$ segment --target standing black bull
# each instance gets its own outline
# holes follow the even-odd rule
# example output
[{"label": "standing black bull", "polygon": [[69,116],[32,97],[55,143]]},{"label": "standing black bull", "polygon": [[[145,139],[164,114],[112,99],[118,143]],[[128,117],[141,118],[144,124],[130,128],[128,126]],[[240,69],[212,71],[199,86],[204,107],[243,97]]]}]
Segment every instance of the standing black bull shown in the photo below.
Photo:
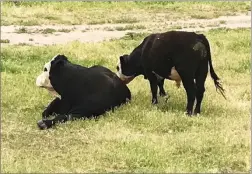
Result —
[{"label": "standing black bull", "polygon": [[210,47],[208,40],[203,34],[197,34],[193,32],[177,31],[171,31],[163,33],[153,34],[146,37],[141,44],[132,51],[130,55],[126,55],[120,56],[120,61],[117,67],[117,73],[120,78],[127,83],[134,79],[137,75],[144,75],[144,78],[149,80],[152,94],[152,103],[154,104],[158,103],[157,98],[157,88],[159,85],[160,91],[160,95],[165,95],[163,87],[164,79],[175,80],[179,87],[181,79],[187,94],[187,100],[186,115],[192,115],[194,102],[196,96],[197,102],[194,112],[194,114],[199,114],[205,89],[204,86],[208,71],[208,63],[210,67],[210,73],[216,87],[225,98],[224,91],[221,84],[218,82],[219,78],[215,72],[212,65]]},{"label": "standing black bull", "polygon": [[[56,122],[63,122],[77,118],[97,116],[102,114],[109,110],[126,102],[131,99],[131,94],[128,88],[113,72],[106,68],[101,66],[93,66],[89,68],[74,64],[67,60],[67,58],[63,55],[56,55],[51,61],[45,64],[43,73],[37,77],[36,84],[37,86],[45,88],[54,94],[60,96],[53,100],[44,111],[42,114],[43,120],[39,121],[38,125],[40,129],[44,129],[52,127]],[[47,117],[54,114],[56,114],[55,118],[51,120],[47,119]]]}]

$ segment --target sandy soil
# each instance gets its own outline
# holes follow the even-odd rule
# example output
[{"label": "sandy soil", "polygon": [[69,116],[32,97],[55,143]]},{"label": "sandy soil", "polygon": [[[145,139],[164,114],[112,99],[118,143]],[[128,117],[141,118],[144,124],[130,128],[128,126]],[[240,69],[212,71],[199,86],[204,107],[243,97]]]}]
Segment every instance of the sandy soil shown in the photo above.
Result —
[{"label": "sandy soil", "polygon": [[[145,26],[146,29],[138,29],[118,31],[118,27],[124,27],[127,25],[131,25],[133,24],[114,24],[92,25],[73,25],[69,26],[65,25],[57,25],[35,26],[25,26],[25,33],[17,33],[18,30],[24,26],[1,26],[1,40],[9,40],[9,43],[5,43],[2,45],[15,44],[22,44],[41,45],[64,44],[68,42],[74,41],[87,42],[97,42],[111,39],[115,38],[119,38],[123,37],[126,33],[131,32],[156,32],[167,31],[172,29],[190,31],[206,31],[210,29],[225,27],[228,28],[241,28],[239,27],[250,28],[251,26],[251,13],[249,12],[248,14],[244,14],[237,16],[224,16],[214,19],[196,19],[184,21],[183,20],[171,21],[167,21],[163,23],[146,23],[142,22],[133,25],[137,25]],[[56,32],[44,34],[40,31],[48,28],[56,30]],[[62,29],[67,29],[72,31],[69,32],[57,32]]]}]

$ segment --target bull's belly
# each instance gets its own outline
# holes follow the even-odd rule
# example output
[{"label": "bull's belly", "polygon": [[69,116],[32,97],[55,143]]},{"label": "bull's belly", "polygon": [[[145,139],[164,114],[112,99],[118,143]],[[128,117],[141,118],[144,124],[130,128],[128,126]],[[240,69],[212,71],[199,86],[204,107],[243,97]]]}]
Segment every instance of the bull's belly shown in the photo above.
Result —
[{"label": "bull's belly", "polygon": [[181,78],[177,71],[176,71],[175,67],[172,67],[170,77],[169,75],[169,79],[174,80],[176,84],[177,87],[179,88],[181,85]]},{"label": "bull's belly", "polygon": [[[177,87],[179,88],[181,84],[181,78],[177,71],[176,71],[175,67],[172,67],[170,75],[168,77],[164,77],[170,80],[174,80],[176,84]],[[157,77],[159,79],[163,79],[165,78],[158,75],[158,74],[153,71],[153,72]]]},{"label": "bull's belly", "polygon": [[181,81],[181,77],[180,76],[176,70],[175,67],[172,67],[170,76],[168,76],[169,79],[177,81]]}]

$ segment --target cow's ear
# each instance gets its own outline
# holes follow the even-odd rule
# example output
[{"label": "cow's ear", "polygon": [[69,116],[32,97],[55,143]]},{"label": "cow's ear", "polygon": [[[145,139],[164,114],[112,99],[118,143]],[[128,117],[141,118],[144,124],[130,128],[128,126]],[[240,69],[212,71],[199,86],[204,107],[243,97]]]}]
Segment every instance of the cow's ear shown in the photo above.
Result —
[{"label": "cow's ear", "polygon": [[125,61],[123,56],[120,56],[120,62],[121,64],[125,62],[123,61]]},{"label": "cow's ear", "polygon": [[63,55],[58,55],[55,59],[54,61],[53,59],[52,65],[57,66],[55,65],[59,66],[57,65],[62,65],[67,61],[68,61],[67,57]]},{"label": "cow's ear", "polygon": [[63,61],[67,61],[69,59],[64,55],[59,55],[61,60]]}]

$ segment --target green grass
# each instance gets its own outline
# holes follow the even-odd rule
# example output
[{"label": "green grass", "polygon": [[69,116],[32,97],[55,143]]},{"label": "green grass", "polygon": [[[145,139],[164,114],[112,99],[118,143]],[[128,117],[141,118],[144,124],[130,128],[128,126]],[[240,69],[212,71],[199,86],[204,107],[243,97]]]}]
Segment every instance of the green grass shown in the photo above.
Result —
[{"label": "green grass", "polygon": [[49,28],[41,29],[29,30],[25,27],[21,27],[17,29],[16,30],[15,32],[20,34],[23,33],[30,33],[28,34],[35,33],[48,34],[52,34],[56,32],[61,32],[68,33],[73,30],[69,29],[66,29],[64,28],[56,30],[57,29]]},{"label": "green grass", "polygon": [[136,78],[129,86],[132,93],[132,102],[108,113],[97,120],[74,121],[59,125],[50,130],[41,131],[37,129],[36,122],[41,118],[41,114],[45,106],[53,99],[44,89],[40,89],[35,86],[35,80],[42,70],[45,63],[58,53],[65,54],[72,62],[87,66],[98,64],[103,65],[114,71],[119,56],[128,53],[140,43],[146,33],[136,34],[132,33],[122,39],[96,43],[84,43],[74,42],[64,45],[42,46],[6,46],[2,48],[1,57],[2,61],[1,72],[2,87],[1,150],[1,172],[18,173],[35,173],[40,172],[44,173],[111,172],[195,172],[248,172],[250,168],[250,85],[250,42],[250,29],[229,30],[224,28],[210,31],[205,33],[209,40],[211,45],[213,65],[217,73],[222,79],[228,100],[223,99],[221,95],[216,92],[213,82],[209,76],[206,81],[206,91],[203,103],[201,116],[190,118],[183,115],[186,103],[186,96],[183,88],[177,90],[173,82],[165,80],[165,88],[171,96],[167,104],[164,99],[159,98],[159,104],[155,107],[151,105],[151,95],[148,82],[141,77]]},{"label": "green grass", "polygon": [[145,29],[146,27],[142,25],[128,25],[124,26],[121,26],[115,27],[115,30],[120,31],[128,30],[141,29]]},{"label": "green grass", "polygon": [[182,26],[176,25],[169,28],[170,29],[177,30],[178,29],[182,29]]},{"label": "green grass", "polygon": [[1,42],[0,43],[9,43],[11,41],[8,39],[1,39]]},{"label": "green grass", "polygon": [[16,4],[12,2],[1,2],[1,12],[2,18],[1,25],[21,25],[28,26],[32,25],[53,24],[93,24],[116,23],[126,23],[149,22],[166,22],[167,20],[171,20],[191,18],[202,18],[206,19],[218,17],[222,15],[235,15],[235,13],[246,12],[250,10],[250,1],[242,2],[216,2],[211,1],[207,2],[21,2]]},{"label": "green grass", "polygon": [[39,30],[42,34],[51,34],[55,32],[56,32],[56,30],[51,28],[48,28]]},{"label": "green grass", "polygon": [[226,24],[226,21],[225,20],[221,20],[220,23],[221,24]]},{"label": "green grass", "polygon": [[63,29],[59,29],[56,31],[61,32],[68,33],[72,31],[73,30],[69,29],[61,28]]},{"label": "green grass", "polygon": [[29,33],[29,32],[26,27],[21,27],[17,29],[16,28],[15,32],[20,34],[23,33]]}]

